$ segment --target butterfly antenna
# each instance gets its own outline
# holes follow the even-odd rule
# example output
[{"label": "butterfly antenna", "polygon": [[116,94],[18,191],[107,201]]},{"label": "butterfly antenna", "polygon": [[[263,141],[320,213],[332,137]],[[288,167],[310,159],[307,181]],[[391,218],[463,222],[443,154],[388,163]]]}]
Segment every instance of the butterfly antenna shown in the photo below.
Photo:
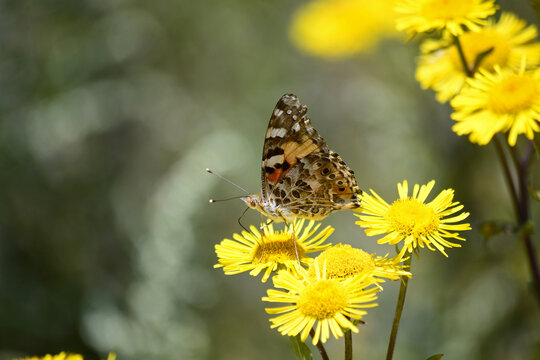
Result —
[{"label": "butterfly antenna", "polygon": [[[241,190],[247,194],[249,194],[249,192],[240,186],[228,179],[212,171],[211,169],[207,168],[206,167],[206,171],[211,174],[212,174],[225,181],[232,185]],[[210,202],[212,202],[211,200]]]},{"label": "butterfly antenna", "polygon": [[221,202],[235,199],[239,199],[243,197],[244,196],[234,196],[236,197],[232,197],[223,199],[210,199],[209,202],[212,203]]}]

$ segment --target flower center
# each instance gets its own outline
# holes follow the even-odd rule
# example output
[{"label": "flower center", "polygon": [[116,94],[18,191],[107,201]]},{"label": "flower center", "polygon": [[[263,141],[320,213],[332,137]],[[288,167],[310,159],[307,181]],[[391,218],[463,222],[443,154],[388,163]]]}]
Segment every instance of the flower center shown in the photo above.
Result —
[{"label": "flower center", "polygon": [[386,215],[386,219],[398,233],[404,236],[412,236],[416,238],[428,235],[437,231],[439,224],[439,218],[433,209],[413,198],[396,200],[391,206]]},{"label": "flower center", "polygon": [[470,10],[472,5],[470,0],[428,0],[422,5],[421,14],[424,17],[431,20],[452,20],[459,17],[463,17],[469,15]]},{"label": "flower center", "polygon": [[283,263],[289,260],[297,260],[296,250],[298,252],[298,256],[301,260],[306,250],[298,243],[290,233],[280,232],[269,237],[265,237],[259,245],[255,249],[252,259],[253,263]]},{"label": "flower center", "polygon": [[329,280],[320,280],[307,285],[300,295],[297,304],[297,308],[303,315],[314,318],[319,320],[331,318],[344,309],[348,303],[347,293],[343,285],[336,279],[331,279]]},{"label": "flower center", "polygon": [[489,101],[488,105],[491,111],[498,114],[509,114],[516,113],[529,108],[532,105],[539,94],[539,89],[535,79],[520,75],[512,74],[505,77],[488,92]]},{"label": "flower center", "polygon": [[[509,57],[511,47],[506,37],[492,30],[488,29],[477,32],[468,32],[462,35],[460,39],[464,54],[470,68],[474,67],[477,57],[481,54],[491,49],[491,52],[480,61],[479,66],[488,70],[492,70],[494,65],[498,65],[502,66],[506,65]],[[463,71],[463,65],[455,45],[450,48],[450,58],[456,70]]]},{"label": "flower center", "polygon": [[[318,256],[320,265],[326,261],[327,267],[327,271],[326,273],[328,278],[340,278],[340,279],[352,277],[364,271],[374,272],[376,266],[372,256],[360,249],[353,248],[349,245],[338,245],[326,250]],[[309,271],[309,275],[315,278],[315,271],[314,267],[310,267]]]}]

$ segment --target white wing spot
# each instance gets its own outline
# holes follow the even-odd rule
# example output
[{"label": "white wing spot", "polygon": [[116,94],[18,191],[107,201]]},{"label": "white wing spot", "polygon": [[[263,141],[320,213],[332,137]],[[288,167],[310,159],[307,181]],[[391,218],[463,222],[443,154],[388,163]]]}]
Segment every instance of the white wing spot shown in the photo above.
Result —
[{"label": "white wing spot", "polygon": [[292,128],[293,132],[298,132],[300,129],[300,123],[295,123]]},{"label": "white wing spot", "polygon": [[275,109],[274,114],[274,115],[278,117],[282,115],[283,114],[283,110],[279,109]]},{"label": "white wing spot", "polygon": [[283,138],[285,135],[287,131],[285,128],[273,128],[271,131],[270,136],[268,137],[275,138],[273,137],[278,137]]},{"label": "white wing spot", "polygon": [[275,155],[265,161],[265,166],[273,167],[277,164],[279,163],[283,163],[284,159],[284,158],[283,154],[279,155]]},{"label": "white wing spot", "polygon": [[289,115],[292,113],[292,110],[289,109],[285,112]]},{"label": "white wing spot", "polygon": [[293,115],[292,117],[294,121],[295,120],[297,119],[297,115]]}]

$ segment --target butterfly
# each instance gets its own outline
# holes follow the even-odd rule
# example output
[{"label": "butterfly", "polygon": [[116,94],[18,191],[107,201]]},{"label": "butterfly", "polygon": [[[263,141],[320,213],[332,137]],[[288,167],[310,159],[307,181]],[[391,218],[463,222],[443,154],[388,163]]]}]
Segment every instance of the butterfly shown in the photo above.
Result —
[{"label": "butterfly", "polygon": [[312,126],[307,114],[307,107],[301,104],[297,96],[290,94],[285,94],[280,98],[272,113],[266,133],[263,149],[261,178],[262,186],[261,193],[240,198],[250,207],[257,210],[272,221],[290,223],[296,218],[302,218],[318,220],[324,218],[334,211],[359,208],[362,191],[358,186],[353,171],[345,163],[338,154],[329,149],[325,141]]}]

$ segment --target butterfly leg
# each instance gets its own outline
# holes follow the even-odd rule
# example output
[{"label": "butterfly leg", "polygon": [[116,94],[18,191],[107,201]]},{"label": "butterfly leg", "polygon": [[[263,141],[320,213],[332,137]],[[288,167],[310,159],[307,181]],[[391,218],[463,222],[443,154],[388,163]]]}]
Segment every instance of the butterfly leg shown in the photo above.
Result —
[{"label": "butterfly leg", "polygon": [[267,226],[273,223],[275,221],[272,219],[270,219],[270,221],[266,223],[264,223],[264,219],[262,213],[261,215],[261,223],[260,230],[262,230]]},{"label": "butterfly leg", "polygon": [[242,217],[243,217],[249,208],[248,206],[243,212],[240,217],[239,217],[237,221],[238,221],[239,225],[247,232],[249,232],[248,230],[241,222]]},{"label": "butterfly leg", "polygon": [[[265,225],[264,221],[264,217],[262,213],[261,214],[261,224],[260,228],[261,232],[261,239],[262,243],[258,246],[263,246],[264,242],[264,232],[263,230],[266,225]],[[259,263],[261,263],[263,256],[263,252],[261,249],[260,256],[258,262]],[[273,222],[273,220],[269,223],[267,224],[269,224]]]},{"label": "butterfly leg", "polygon": [[298,262],[299,267],[301,267],[301,263],[298,251],[296,236],[295,232],[294,231],[294,223],[289,223],[285,222],[286,225],[290,232],[292,233],[293,237],[293,241],[296,258]]}]

